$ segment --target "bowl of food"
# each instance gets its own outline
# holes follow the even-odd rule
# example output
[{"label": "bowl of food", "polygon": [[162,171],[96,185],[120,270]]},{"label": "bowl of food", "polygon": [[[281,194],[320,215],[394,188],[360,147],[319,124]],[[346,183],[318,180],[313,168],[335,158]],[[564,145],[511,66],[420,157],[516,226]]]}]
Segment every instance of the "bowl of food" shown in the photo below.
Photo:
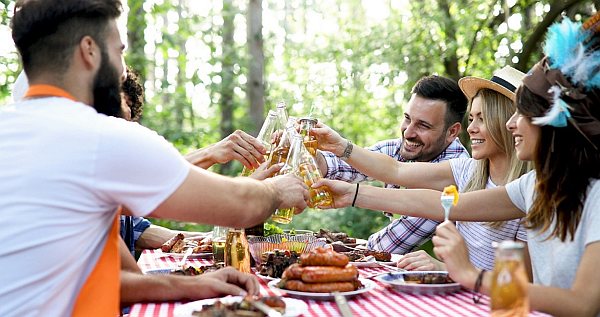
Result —
[{"label": "bowl of food", "polygon": [[261,237],[257,236],[249,238],[249,245],[250,253],[258,266],[262,262],[263,254],[277,250],[284,251],[293,251],[298,254],[302,254],[310,251],[320,246],[324,246],[325,242],[317,238],[311,234],[297,234],[293,235],[283,233],[285,234],[278,234],[265,237]]}]

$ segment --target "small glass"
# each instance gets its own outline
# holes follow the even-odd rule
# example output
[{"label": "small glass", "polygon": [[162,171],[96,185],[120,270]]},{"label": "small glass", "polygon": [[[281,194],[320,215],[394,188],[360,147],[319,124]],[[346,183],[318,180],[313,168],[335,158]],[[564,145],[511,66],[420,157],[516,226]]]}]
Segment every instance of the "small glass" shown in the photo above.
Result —
[{"label": "small glass", "polygon": [[251,262],[250,258],[249,245],[243,229],[234,229],[230,229],[228,232],[226,241],[225,246],[225,266],[231,266],[241,272],[247,273],[251,273]]},{"label": "small glass", "polygon": [[213,239],[213,257],[215,264],[223,264],[224,266],[225,260],[225,247],[227,236],[229,229],[228,227],[214,226],[212,233]]},{"label": "small glass", "polygon": [[503,241],[497,245],[494,269],[492,275],[492,284],[490,296],[491,316],[501,317],[502,316],[528,316],[529,312],[528,285],[528,279],[524,264],[524,243],[516,241]]}]

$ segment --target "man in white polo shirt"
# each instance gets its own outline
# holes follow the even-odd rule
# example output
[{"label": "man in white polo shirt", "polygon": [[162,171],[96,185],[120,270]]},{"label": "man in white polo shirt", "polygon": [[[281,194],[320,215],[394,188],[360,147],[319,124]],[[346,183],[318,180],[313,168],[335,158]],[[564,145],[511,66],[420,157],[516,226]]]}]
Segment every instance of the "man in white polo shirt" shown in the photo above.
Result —
[{"label": "man in white polo shirt", "polygon": [[225,177],[191,166],[164,138],[141,126],[112,116],[121,115],[120,76],[123,72],[122,44],[115,20],[122,13],[119,0],[30,0],[17,2],[12,23],[12,34],[30,81],[24,101],[0,108],[0,225],[0,239],[5,245],[0,251],[0,265],[4,272],[0,286],[0,316],[114,316],[118,314],[119,294],[118,228],[117,209],[121,206],[139,216],[161,217],[236,227],[247,227],[266,219],[277,208],[296,207],[303,211],[308,193],[304,184],[293,176],[277,177],[267,181]]}]

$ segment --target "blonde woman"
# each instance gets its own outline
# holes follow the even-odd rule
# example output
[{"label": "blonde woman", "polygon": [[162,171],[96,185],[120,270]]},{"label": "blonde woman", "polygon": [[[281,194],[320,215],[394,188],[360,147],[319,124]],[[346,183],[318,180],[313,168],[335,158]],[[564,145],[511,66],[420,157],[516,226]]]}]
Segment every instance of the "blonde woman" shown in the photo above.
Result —
[{"label": "blonde woman", "polygon": [[[385,155],[380,155],[361,148],[354,148],[347,159],[348,163],[361,172],[373,178],[389,183],[414,188],[428,188],[440,190],[451,184],[456,184],[460,192],[491,188],[504,184],[517,178],[526,172],[526,164],[517,159],[514,149],[514,141],[504,125],[514,112],[514,91],[520,84],[524,74],[513,68],[507,66],[495,73],[491,80],[473,77],[465,77],[459,81],[459,85],[469,100],[469,124],[467,130],[471,139],[473,158],[458,158],[438,163],[413,162],[409,163],[400,162]],[[488,223],[457,223],[457,228],[465,237],[471,257],[471,262],[480,269],[493,269],[494,253],[492,242],[509,239],[527,241],[525,229],[517,219],[508,222]],[[403,226],[402,222],[396,221],[370,237],[368,246],[373,249],[397,252],[400,244],[407,244],[402,238],[409,235],[413,229]],[[410,270],[445,270],[445,265],[423,251],[406,253],[397,266]],[[338,148],[344,150],[348,142],[326,126],[321,124],[320,128],[314,130],[320,145],[327,148]],[[421,122],[411,122],[415,130],[420,128]]]}]

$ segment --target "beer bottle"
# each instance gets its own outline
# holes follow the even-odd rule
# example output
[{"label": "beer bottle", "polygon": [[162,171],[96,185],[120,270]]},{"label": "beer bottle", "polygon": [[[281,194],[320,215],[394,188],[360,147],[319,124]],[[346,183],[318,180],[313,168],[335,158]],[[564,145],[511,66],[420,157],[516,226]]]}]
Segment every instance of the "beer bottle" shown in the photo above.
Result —
[{"label": "beer bottle", "polygon": [[516,241],[511,241],[507,240],[499,243],[496,250],[494,270],[492,274],[491,299],[491,316],[497,317],[510,316],[528,316],[529,312],[528,287],[528,279],[524,264],[524,243]]}]

